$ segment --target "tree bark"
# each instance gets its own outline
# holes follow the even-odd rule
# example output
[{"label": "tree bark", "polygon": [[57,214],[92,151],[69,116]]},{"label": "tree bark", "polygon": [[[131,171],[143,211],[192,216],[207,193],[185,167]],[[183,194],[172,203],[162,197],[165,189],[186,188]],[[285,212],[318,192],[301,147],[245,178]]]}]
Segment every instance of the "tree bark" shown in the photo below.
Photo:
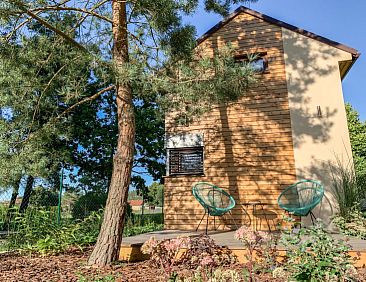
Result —
[{"label": "tree bark", "polygon": [[[116,97],[118,120],[118,127],[119,133],[116,152],[113,161],[113,169],[103,221],[97,242],[88,261],[89,265],[105,266],[118,259],[122,236],[126,212],[128,191],[130,183],[134,153],[135,131],[135,123],[134,110],[130,85],[120,82],[117,77],[116,86]],[[128,46],[126,16],[126,1],[112,0],[113,26],[113,37],[114,41],[113,52],[113,56],[117,71],[122,68],[124,63],[128,62]]]},{"label": "tree bark", "polygon": [[20,207],[19,212],[21,213],[25,212],[28,207],[30,198],[33,188],[34,181],[34,177],[30,175],[29,175],[27,179],[27,181],[23,197]]}]

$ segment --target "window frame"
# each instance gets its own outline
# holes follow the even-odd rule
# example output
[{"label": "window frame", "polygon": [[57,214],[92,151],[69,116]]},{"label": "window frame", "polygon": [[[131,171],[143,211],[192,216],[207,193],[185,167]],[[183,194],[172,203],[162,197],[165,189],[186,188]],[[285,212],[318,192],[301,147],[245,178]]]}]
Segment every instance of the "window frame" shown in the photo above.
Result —
[{"label": "window frame", "polygon": [[260,72],[255,72],[255,74],[264,74],[269,73],[269,62],[267,56],[267,52],[257,52],[259,53],[243,54],[239,54],[234,56],[235,61],[238,62],[249,62],[249,57],[252,56],[256,56],[256,59],[254,60],[263,59],[264,65],[264,70]]},{"label": "window frame", "polygon": [[[204,175],[204,169],[205,171],[204,164],[204,146],[196,146],[192,147],[188,147],[172,148],[167,149],[168,151],[168,176],[172,176],[197,175],[200,176]],[[182,164],[180,159],[179,160],[177,165],[178,167],[178,171],[173,173],[171,167],[172,163],[172,159],[171,161],[173,151],[178,153],[178,158],[180,158],[185,153],[193,152],[195,151],[199,151],[201,160],[200,161],[201,170],[189,171],[185,171],[181,170],[181,168]]]}]

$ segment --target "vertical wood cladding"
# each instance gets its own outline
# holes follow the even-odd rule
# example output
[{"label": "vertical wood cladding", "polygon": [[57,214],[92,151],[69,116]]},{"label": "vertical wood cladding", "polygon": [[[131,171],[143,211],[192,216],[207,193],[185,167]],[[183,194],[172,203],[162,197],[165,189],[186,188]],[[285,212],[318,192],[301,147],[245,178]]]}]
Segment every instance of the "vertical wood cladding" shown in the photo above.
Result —
[{"label": "vertical wood cladding", "polygon": [[[166,119],[166,130],[168,134],[187,132],[202,132],[204,136],[204,176],[170,176],[165,178],[165,195],[164,212],[166,229],[194,229],[205,212],[192,195],[191,189],[194,184],[200,181],[210,182],[225,189],[235,198],[237,205],[233,211],[234,217],[238,224],[253,224],[255,219],[262,230],[266,229],[267,225],[261,210],[253,217],[251,209],[245,211],[241,208],[240,203],[259,200],[266,204],[264,212],[272,225],[276,224],[279,218],[283,213],[277,205],[277,198],[282,190],[296,180],[290,116],[286,78],[281,28],[270,24],[249,14],[241,13],[199,45],[207,55],[212,56],[215,50],[229,43],[240,53],[257,53],[266,52],[268,61],[268,70],[263,74],[258,75],[259,83],[238,101],[230,104],[217,106],[210,113],[206,114],[189,126],[175,126],[172,120]],[[220,228],[231,224],[230,220],[216,219],[221,223]],[[209,226],[213,229],[213,221],[211,217]]]}]

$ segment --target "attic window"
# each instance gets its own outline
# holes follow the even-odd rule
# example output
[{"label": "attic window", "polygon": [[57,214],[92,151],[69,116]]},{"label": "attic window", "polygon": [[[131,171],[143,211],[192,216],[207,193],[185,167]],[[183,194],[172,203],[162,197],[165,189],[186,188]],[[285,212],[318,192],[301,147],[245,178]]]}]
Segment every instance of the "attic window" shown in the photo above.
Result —
[{"label": "attic window", "polygon": [[249,63],[255,73],[262,73],[266,71],[267,67],[267,63],[265,59],[263,58],[259,58],[254,60]]},{"label": "attic window", "polygon": [[[268,61],[266,57],[267,52],[262,52],[264,53],[245,55],[241,55],[235,56],[235,60],[240,63],[248,63],[249,61],[249,64],[252,68],[255,73],[264,73],[268,68]],[[249,58],[251,57],[255,57],[255,59],[251,60]]]}]

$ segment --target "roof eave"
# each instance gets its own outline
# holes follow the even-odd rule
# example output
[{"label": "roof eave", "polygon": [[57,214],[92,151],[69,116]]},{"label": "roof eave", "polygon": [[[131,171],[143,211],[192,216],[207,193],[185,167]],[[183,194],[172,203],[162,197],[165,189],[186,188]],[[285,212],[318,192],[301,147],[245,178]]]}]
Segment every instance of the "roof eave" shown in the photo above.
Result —
[{"label": "roof eave", "polygon": [[361,53],[357,52],[358,53],[354,55],[353,53],[352,56],[352,61],[350,65],[349,65],[347,69],[344,73],[341,78],[342,80],[346,77],[348,73],[355,63],[359,57],[360,57]]}]

